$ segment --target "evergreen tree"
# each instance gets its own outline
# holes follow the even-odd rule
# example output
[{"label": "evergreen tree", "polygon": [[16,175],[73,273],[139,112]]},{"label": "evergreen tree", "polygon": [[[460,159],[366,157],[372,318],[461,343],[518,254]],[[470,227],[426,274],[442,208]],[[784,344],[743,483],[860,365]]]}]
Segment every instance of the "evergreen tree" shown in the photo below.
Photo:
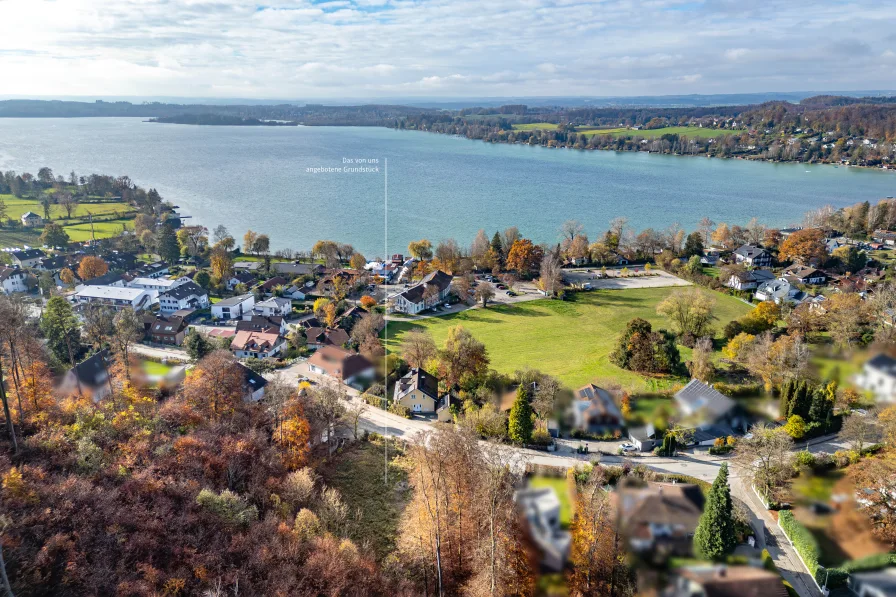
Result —
[{"label": "evergreen tree", "polygon": [[718,561],[733,551],[737,544],[737,538],[733,515],[733,507],[728,480],[728,470],[727,463],[723,463],[710,491],[694,536],[694,545],[696,554],[700,557],[710,560]]},{"label": "evergreen tree", "polygon": [[683,257],[698,256],[702,256],[704,248],[702,238],[699,232],[693,232],[687,236],[683,252]]},{"label": "evergreen tree", "polygon": [[809,420],[809,411],[811,407],[812,393],[809,384],[805,380],[798,383],[794,396],[791,409],[791,416],[797,415],[805,420]]},{"label": "evergreen tree", "polygon": [[780,389],[780,416],[786,419],[790,416],[792,409],[792,403],[794,387],[793,381],[789,380],[782,385]]},{"label": "evergreen tree", "polygon": [[527,390],[522,385],[518,388],[516,397],[509,414],[508,427],[508,434],[511,440],[519,444],[526,444],[530,442],[534,426],[533,421],[533,412],[530,404]]},{"label": "evergreen tree", "polygon": [[62,362],[67,362],[74,366],[81,351],[80,323],[73,313],[72,308],[68,301],[60,296],[54,296],[49,299],[40,320],[40,327],[47,339],[47,344],[53,354]]},{"label": "evergreen tree", "polygon": [[502,256],[504,251],[503,246],[502,240],[499,232],[497,230],[491,240],[491,247],[497,256]]},{"label": "evergreen tree", "polygon": [[180,247],[175,233],[171,226],[164,224],[159,232],[157,243],[157,250],[162,260],[172,264],[177,262],[180,257]]},{"label": "evergreen tree", "polygon": [[203,335],[191,328],[185,337],[183,343],[183,348],[194,362],[199,360],[214,350],[215,346]]}]

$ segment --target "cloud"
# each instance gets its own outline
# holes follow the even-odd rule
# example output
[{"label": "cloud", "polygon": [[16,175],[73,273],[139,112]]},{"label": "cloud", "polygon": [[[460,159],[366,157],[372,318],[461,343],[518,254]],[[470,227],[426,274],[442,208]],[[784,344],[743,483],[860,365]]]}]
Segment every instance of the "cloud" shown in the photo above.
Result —
[{"label": "cloud", "polygon": [[327,0],[263,0],[256,5],[240,0],[65,0],[2,0],[4,8],[0,26],[0,68],[4,74],[4,95],[234,96],[295,99],[439,96],[618,95],[803,90],[887,89],[893,86],[891,73],[880,66],[893,60],[892,52],[876,42],[892,38],[896,4],[856,0],[846,9],[838,0],[771,0],[767,2],[671,0]]}]

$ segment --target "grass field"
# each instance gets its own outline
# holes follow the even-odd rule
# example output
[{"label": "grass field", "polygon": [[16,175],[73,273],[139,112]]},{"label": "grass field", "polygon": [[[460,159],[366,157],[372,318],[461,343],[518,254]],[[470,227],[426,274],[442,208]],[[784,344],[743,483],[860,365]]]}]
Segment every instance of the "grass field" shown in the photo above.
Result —
[{"label": "grass field", "polygon": [[560,504],[560,523],[562,528],[568,529],[572,521],[574,512],[572,502],[570,498],[568,485],[565,477],[532,476],[529,480],[530,487],[538,489],[543,488],[553,488],[558,497]]},{"label": "grass field", "polygon": [[[608,290],[576,294],[574,301],[540,300],[464,311],[460,313],[410,322],[390,321],[387,327],[387,348],[397,351],[403,334],[412,329],[424,329],[429,331],[438,345],[442,345],[450,327],[462,325],[487,347],[492,367],[500,372],[509,373],[528,367],[536,368],[557,377],[565,384],[574,388],[590,382],[609,378],[636,392],[657,391],[656,383],[610,363],[609,357],[618,336],[631,318],[642,317],[658,327],[668,327],[668,322],[656,312],[656,305],[675,290],[671,288]],[[749,311],[750,307],[737,299],[714,292],[716,300],[715,314],[717,318],[714,326],[719,336],[725,324]],[[689,352],[682,350],[682,359]]]},{"label": "grass field", "polygon": [[[79,203],[73,211],[72,218],[79,218],[86,217],[89,213],[96,217],[107,217],[111,215],[124,215],[133,213],[136,209],[123,203],[101,202],[103,203]],[[31,211],[43,216],[43,208],[38,201],[27,198],[17,198],[12,195],[0,195],[7,207],[9,218],[17,220],[26,212]],[[65,211],[61,205],[51,205],[50,210],[51,218],[61,224],[65,225]]]},{"label": "grass field", "polygon": [[[394,446],[391,442],[388,450],[391,458],[389,469],[389,487],[383,487],[384,452],[382,443],[370,441],[353,444],[327,461],[320,471],[323,482],[339,491],[350,513],[348,528],[349,537],[360,546],[368,542],[380,559],[394,550],[400,516],[409,497],[406,472],[395,463],[396,454]],[[357,511],[361,515],[355,518]]]},{"label": "grass field", "polygon": [[[122,232],[122,226],[129,230],[133,230],[133,221],[124,219],[105,222],[95,222],[93,225],[93,230],[97,239],[106,238],[117,236]],[[92,236],[91,228],[91,224],[87,223],[82,223],[73,225],[64,225],[63,227],[72,242],[81,242],[91,240]]]},{"label": "grass field", "polygon": [[[51,206],[51,215],[55,222],[64,227],[72,242],[83,242],[93,237],[87,215],[92,214],[94,218],[107,221],[94,221],[94,231],[97,239],[112,237],[120,234],[122,225],[133,230],[132,217],[135,211],[134,207],[121,203],[81,203],[76,206],[70,219],[65,218],[65,211],[61,206],[55,205]],[[0,228],[0,247],[19,247],[24,245],[37,246],[42,229]],[[35,199],[19,198],[9,194],[0,196],[7,208],[7,218],[18,221],[23,213],[31,211],[43,216],[43,207]]]},{"label": "grass field", "polygon": [[519,124],[513,124],[512,127],[515,130],[531,131],[532,130],[555,130],[558,128],[558,124],[552,123],[523,123]]}]

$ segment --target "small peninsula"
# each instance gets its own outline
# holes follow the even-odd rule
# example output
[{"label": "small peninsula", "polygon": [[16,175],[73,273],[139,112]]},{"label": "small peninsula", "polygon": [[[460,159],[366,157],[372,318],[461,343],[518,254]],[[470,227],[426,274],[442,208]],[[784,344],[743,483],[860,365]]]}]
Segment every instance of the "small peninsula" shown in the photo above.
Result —
[{"label": "small peninsula", "polygon": [[236,116],[216,114],[179,114],[181,115],[163,116],[150,119],[146,122],[159,123],[216,126],[298,126],[299,123],[295,121],[279,120],[264,120],[256,118],[245,118],[240,116]]}]

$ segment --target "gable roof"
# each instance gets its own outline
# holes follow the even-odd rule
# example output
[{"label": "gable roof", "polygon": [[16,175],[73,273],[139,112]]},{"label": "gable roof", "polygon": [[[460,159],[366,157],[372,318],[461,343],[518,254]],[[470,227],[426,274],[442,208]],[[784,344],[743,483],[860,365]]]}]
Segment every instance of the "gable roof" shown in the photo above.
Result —
[{"label": "gable roof", "polygon": [[37,214],[31,211],[28,211],[22,214],[21,219],[29,219],[36,218],[40,219],[42,217]]},{"label": "gable roof", "polygon": [[580,409],[583,415],[611,417],[621,421],[622,415],[611,395],[604,389],[599,387],[592,383],[576,390],[575,397],[578,404],[573,406]]},{"label": "gable roof", "polygon": [[320,273],[325,269],[321,264],[313,264],[293,262],[274,262],[272,267],[276,272],[295,276]]},{"label": "gable roof", "polygon": [[248,320],[244,319],[237,322],[236,327],[236,331],[262,331],[279,333],[281,329],[283,318],[280,316],[272,316],[252,315]]},{"label": "gable roof", "polygon": [[786,597],[788,593],[780,576],[764,569],[750,566],[705,566],[684,568],[677,571],[678,576],[700,585],[703,589],[705,597]]},{"label": "gable roof", "polygon": [[81,384],[88,386],[95,387],[103,383],[108,376],[109,357],[109,353],[107,349],[103,349],[70,369]]},{"label": "gable roof", "polygon": [[341,346],[348,342],[349,338],[349,334],[342,328],[332,328],[310,327],[305,329],[305,335],[308,343]]},{"label": "gable roof", "polygon": [[245,385],[244,387],[247,393],[253,393],[259,389],[264,388],[268,383],[267,379],[241,363],[237,363],[242,370],[245,376]]},{"label": "gable roof", "polygon": [[896,359],[893,358],[885,354],[881,353],[866,362],[865,366],[879,371],[891,377],[896,377]]},{"label": "gable roof", "polygon": [[12,252],[13,257],[21,261],[26,260],[45,257],[47,255],[40,249],[35,249],[29,249],[16,251]]},{"label": "gable roof", "polygon": [[706,384],[696,379],[692,379],[687,385],[675,394],[676,401],[692,412],[705,411],[716,417],[720,417],[726,414],[736,406],[735,401]]},{"label": "gable roof", "polygon": [[256,307],[267,307],[280,308],[288,306],[291,307],[292,303],[289,299],[281,297],[272,297],[263,301],[256,303]]},{"label": "gable roof", "polygon": [[749,244],[745,244],[738,248],[734,253],[741,256],[745,258],[754,259],[767,253],[764,249]]},{"label": "gable roof", "polygon": [[413,368],[399,380],[396,393],[399,400],[409,393],[415,390],[419,390],[427,396],[438,402],[439,398],[438,386],[439,380],[434,376],[421,369]]},{"label": "gable roof", "polygon": [[448,288],[453,277],[439,270],[435,270],[424,277],[419,284],[412,287],[400,294],[400,296],[410,303],[415,304],[421,302],[423,299],[425,291],[428,286],[434,286],[441,292]]},{"label": "gable roof", "polygon": [[236,332],[230,347],[236,350],[252,350],[265,351],[277,345],[280,340],[279,332],[259,331],[240,330]]},{"label": "gable roof", "polygon": [[335,346],[324,346],[316,351],[309,359],[308,363],[322,369],[329,375],[343,380],[348,379],[372,367],[371,362],[361,355]]},{"label": "gable roof", "polygon": [[285,286],[290,282],[284,278],[280,276],[275,276],[264,282],[260,287],[264,290],[270,290],[279,285]]},{"label": "gable roof", "polygon": [[212,306],[219,307],[227,307],[236,306],[250,299],[254,298],[252,294],[244,294],[224,299],[216,303]]},{"label": "gable roof", "polygon": [[188,327],[187,322],[181,317],[172,315],[171,317],[156,316],[150,323],[150,333],[162,335],[176,335]]},{"label": "gable roof", "polygon": [[194,282],[190,281],[164,291],[160,296],[170,298],[177,300],[181,300],[193,296],[202,296],[207,294],[206,291]]}]

